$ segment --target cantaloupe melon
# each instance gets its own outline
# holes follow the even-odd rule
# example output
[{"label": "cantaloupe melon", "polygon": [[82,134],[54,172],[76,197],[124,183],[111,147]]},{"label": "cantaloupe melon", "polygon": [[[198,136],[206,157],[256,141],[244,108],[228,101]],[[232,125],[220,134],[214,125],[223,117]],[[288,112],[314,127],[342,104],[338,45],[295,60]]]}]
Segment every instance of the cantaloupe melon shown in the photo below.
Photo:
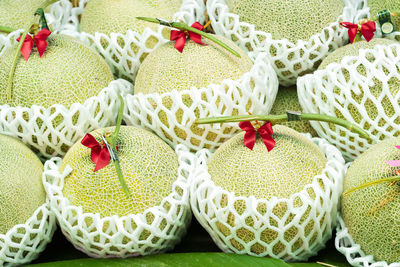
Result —
[{"label": "cantaloupe melon", "polygon": [[48,107],[55,104],[65,105],[67,107],[74,103],[82,103],[87,99],[98,94],[102,89],[106,88],[114,78],[110,68],[103,58],[93,49],[87,46],[77,39],[63,35],[53,34],[48,37],[48,45],[44,55],[40,57],[35,47],[27,61],[21,56],[17,63],[13,79],[12,96],[12,102],[8,101],[7,96],[7,85],[12,62],[14,58],[16,50],[16,46],[7,49],[4,54],[0,57],[0,104],[8,104],[11,106],[17,106],[30,107],[33,105]]},{"label": "cantaloupe melon", "polygon": [[[118,155],[123,175],[126,183],[131,192],[130,198],[125,194],[118,178],[114,164],[111,160],[109,165],[94,173],[95,164],[90,159],[91,150],[78,142],[70,149],[63,160],[60,170],[62,172],[68,164],[74,170],[66,177],[63,192],[64,196],[69,199],[72,205],[82,206],[84,212],[93,213],[98,213],[102,216],[125,216],[140,213],[151,207],[159,205],[163,198],[167,197],[173,190],[172,185],[178,177],[178,161],[176,153],[166,143],[150,132],[134,127],[122,126],[117,139],[117,145],[119,149]],[[114,131],[114,127],[97,130],[91,133],[100,142],[101,136]]]},{"label": "cantaloupe melon", "polygon": [[0,25],[9,27],[17,29],[25,29],[33,19],[35,11],[47,0],[0,0]]},{"label": "cantaloupe melon", "polygon": [[[400,262],[400,186],[398,182],[392,185],[388,182],[367,187],[342,196],[342,202],[341,209],[344,221],[349,233],[357,244],[361,245],[361,249],[368,255],[373,255],[375,261]],[[372,181],[382,179],[396,175],[397,168],[389,166],[386,161],[400,159],[400,151],[394,146],[400,144],[400,137],[385,140],[373,146],[357,158],[351,165],[345,177],[343,190],[345,192]]]},{"label": "cantaloupe melon", "polygon": [[[371,49],[378,45],[390,45],[398,42],[389,39],[374,38],[370,42],[362,41],[347,45],[336,50],[326,58],[324,60],[318,69],[325,69],[330,64],[335,62],[339,64],[345,56],[359,56],[359,49]],[[379,111],[374,103],[370,99],[364,100],[364,93],[360,87],[362,93],[357,96],[351,88],[346,88],[346,90],[350,90],[352,94],[352,98],[359,103],[364,103],[364,106],[369,116],[373,120],[375,120],[379,114]],[[369,90],[377,99],[382,93],[382,81],[373,77]],[[393,75],[388,81],[390,94],[394,96],[397,95],[400,88],[400,80]],[[385,114],[389,117],[393,116],[395,112],[394,108],[389,99],[386,95],[381,101]],[[363,118],[358,108],[352,104],[348,104],[348,108],[350,113],[356,123],[360,123]],[[364,66],[361,63],[357,68],[358,74],[367,77],[367,72]],[[344,69],[344,76],[347,82],[350,78],[350,73]],[[393,70],[382,68],[382,71],[387,75]],[[369,54],[367,60],[371,61],[375,60],[374,55]],[[386,124],[385,120],[381,119],[379,123],[380,128]],[[340,118],[345,118],[339,111],[336,111],[336,116]],[[340,89],[338,88],[334,89],[334,94],[340,94]],[[398,124],[400,124],[400,117],[394,121]],[[337,126],[331,125],[332,130]]]},{"label": "cantaloupe melon", "polygon": [[[396,0],[367,0],[367,4],[370,9],[371,18],[377,16],[377,13],[383,10],[387,9],[391,11],[400,11],[400,1]],[[392,16],[392,21],[395,25],[395,29],[396,31],[400,31],[400,16]]]},{"label": "cantaloupe melon", "polygon": [[27,147],[21,142],[9,136],[0,135],[0,151],[1,155],[0,164],[0,234],[5,234],[13,227],[18,224],[23,224],[33,215],[37,208],[44,204],[46,199],[46,194],[41,179],[43,171],[43,165],[37,156]]},{"label": "cantaloupe melon", "polygon": [[108,35],[112,32],[125,34],[129,29],[137,32],[142,33],[146,27],[152,28],[153,30],[157,30],[158,25],[157,25],[135,19],[137,16],[160,18],[167,20],[171,20],[182,4],[182,0],[90,0],[87,4],[82,15],[80,27],[81,31],[93,34],[97,32],[103,33]]},{"label": "cantaloupe melon", "polygon": [[[297,90],[296,86],[290,87],[283,87],[281,86],[276,97],[274,104],[270,112],[271,115],[279,115],[284,114],[288,111],[302,111],[302,108],[300,104],[298,99]],[[286,126],[295,130],[299,132],[305,133],[309,133],[313,136],[317,136],[317,134],[311,125],[309,121],[298,121],[294,122],[283,122],[279,124]]]},{"label": "cantaloupe melon", "polygon": [[[308,184],[312,183],[315,176],[321,173],[325,166],[327,160],[323,152],[307,138],[294,130],[285,126],[277,125],[273,127],[274,131],[273,137],[276,142],[276,146],[272,151],[268,152],[261,138],[257,138],[253,151],[243,145],[244,133],[240,133],[222,145],[211,157],[208,166],[208,171],[214,183],[229,192],[234,192],[236,196],[247,197],[254,196],[255,198],[268,200],[273,197],[282,198],[288,198],[295,193],[300,192]],[[255,235],[249,230],[242,228],[236,235],[246,243],[251,242]],[[263,242],[270,243],[276,239],[276,231],[266,228],[261,237]],[[289,210],[286,204],[275,207],[273,213],[280,219]],[[285,238],[289,243],[298,234],[298,230],[294,227],[285,233]],[[216,222],[220,232],[225,236],[229,236],[230,232],[222,223]],[[260,245],[252,248],[252,252],[258,254],[267,251],[264,246]],[[276,255],[285,250],[285,246],[281,244],[276,244],[273,249]],[[244,247],[232,238],[232,245],[240,251],[244,251]],[[304,231],[307,236],[313,228],[313,223],[307,223]],[[235,216],[230,214],[227,222],[230,226],[235,226]],[[234,204],[238,214],[242,214],[246,207]],[[302,240],[297,240],[293,245],[295,250],[303,245]],[[251,218],[245,223],[249,227],[256,227]],[[305,212],[300,221],[306,220],[310,214]],[[270,220],[273,226],[278,227],[277,223]],[[294,217],[291,213],[287,221]],[[265,214],[265,207],[256,207],[263,209]],[[225,198],[220,201],[227,201]],[[225,207],[226,203],[221,205]]]},{"label": "cantaloupe melon", "polygon": [[[135,94],[141,93],[146,94],[156,93],[161,94],[175,90],[179,91],[188,90],[192,87],[200,88],[206,87],[212,83],[217,84],[221,83],[224,79],[238,79],[243,75],[251,70],[253,64],[249,57],[237,46],[232,41],[220,36],[216,37],[221,40],[240,54],[240,58],[233,55],[222,47],[207,39],[202,38],[206,46],[200,45],[188,40],[182,53],[176,50],[173,42],[169,42],[163,45],[148,55],[139,69],[135,84],[134,90]],[[167,118],[166,113],[162,111],[158,115],[162,123],[166,125],[170,123]],[[174,132],[181,138],[186,139],[187,134],[184,129],[178,128]],[[186,95],[182,100],[186,106],[190,107],[195,100]],[[183,111],[179,109],[175,116],[178,123],[182,123]],[[164,97],[163,103],[167,108],[171,108],[172,104],[170,97]],[[191,131],[199,135],[205,130],[193,125]],[[206,138],[213,141],[216,137],[216,134],[212,134]],[[194,113],[199,117],[199,112],[197,108]],[[197,141],[193,141],[195,146]]]},{"label": "cantaloupe melon", "polygon": [[239,15],[240,20],[255,25],[256,30],[260,30],[271,34],[273,39],[281,40],[285,38],[294,43],[300,40],[308,41],[312,35],[319,33],[326,27],[337,20],[343,11],[344,5],[344,1],[340,0],[322,0],[318,1],[310,0],[227,0],[227,4],[230,12]]}]

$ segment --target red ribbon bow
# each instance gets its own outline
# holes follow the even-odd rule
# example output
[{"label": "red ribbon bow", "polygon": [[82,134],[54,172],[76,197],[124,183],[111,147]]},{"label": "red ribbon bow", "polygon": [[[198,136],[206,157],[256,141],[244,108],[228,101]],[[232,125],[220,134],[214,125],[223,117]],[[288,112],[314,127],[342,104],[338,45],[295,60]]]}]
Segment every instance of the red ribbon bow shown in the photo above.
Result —
[{"label": "red ribbon bow", "polygon": [[271,122],[266,123],[257,130],[253,126],[250,121],[239,122],[239,126],[245,133],[244,140],[243,144],[247,147],[252,150],[255,144],[257,133],[260,135],[266,147],[269,152],[274,148],[276,143],[272,136],[273,135],[273,131]]},{"label": "red ribbon bow", "polygon": [[[110,158],[111,158],[110,153],[105,144],[101,144],[89,133],[82,139],[81,144],[91,149],[91,159],[94,164],[95,162],[95,167],[94,172],[96,172],[101,169],[105,167],[109,164]],[[118,146],[117,149],[118,151]]]},{"label": "red ribbon bow", "polygon": [[[26,35],[25,39],[21,48],[21,53],[25,59],[26,60],[28,60],[33,47],[35,43],[37,48],[39,54],[41,58],[43,54],[47,47],[47,42],[46,40],[51,33],[49,30],[44,28],[33,37],[29,35]],[[16,40],[19,42],[22,36],[21,36]]]},{"label": "red ribbon bow", "polygon": [[376,30],[376,25],[374,21],[370,21],[360,24],[355,24],[348,22],[341,22],[340,25],[348,29],[349,38],[351,43],[353,43],[358,32],[359,32],[363,35],[367,42],[368,42],[374,37],[374,33]]},{"label": "red ribbon bow", "polygon": [[[183,31],[173,30],[171,31],[170,40],[172,41],[176,41],[174,47],[181,53],[182,53],[185,45],[187,35],[193,41],[198,44],[205,45],[202,41],[201,39],[201,35],[190,31]],[[196,22],[190,26],[201,31],[205,28],[200,24],[201,23]]]}]

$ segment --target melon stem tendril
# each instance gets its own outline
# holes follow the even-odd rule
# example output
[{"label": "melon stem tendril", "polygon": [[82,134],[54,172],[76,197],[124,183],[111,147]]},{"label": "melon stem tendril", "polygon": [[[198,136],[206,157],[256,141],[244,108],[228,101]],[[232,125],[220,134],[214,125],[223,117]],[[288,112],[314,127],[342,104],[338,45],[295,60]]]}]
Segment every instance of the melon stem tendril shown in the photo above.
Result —
[{"label": "melon stem tendril", "polygon": [[240,58],[241,57],[239,53],[233,49],[223,42],[216,38],[212,35],[199,30],[195,28],[191,27],[186,24],[182,22],[168,22],[160,19],[145,17],[136,17],[136,19],[158,24],[165,26],[174,28],[185,31],[190,31],[200,35],[205,38],[209,39],[215,43],[222,47],[234,55]]},{"label": "melon stem tendril", "polygon": [[[206,118],[202,118],[195,121],[196,124],[208,124],[225,123],[232,122],[255,121],[269,121],[273,125],[278,124],[282,122],[290,121],[287,114],[280,115],[250,115],[228,116],[216,117]],[[299,113],[299,120],[305,120],[320,121],[329,123],[333,123],[341,126],[357,134],[363,138],[368,140],[372,140],[371,139],[368,133],[358,126],[346,120],[331,116],[319,114],[305,113]]]},{"label": "melon stem tendril", "polygon": [[393,177],[389,177],[368,182],[354,188],[350,189],[343,193],[343,196],[347,196],[356,191],[362,189],[375,185],[384,183],[389,182],[396,182],[400,181],[400,176],[391,176]]}]

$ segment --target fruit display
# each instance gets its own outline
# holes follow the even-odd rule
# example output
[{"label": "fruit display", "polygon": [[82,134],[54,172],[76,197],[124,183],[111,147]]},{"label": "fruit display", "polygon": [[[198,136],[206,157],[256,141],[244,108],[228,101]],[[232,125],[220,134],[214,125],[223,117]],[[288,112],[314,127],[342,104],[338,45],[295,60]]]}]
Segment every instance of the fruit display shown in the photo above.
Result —
[{"label": "fruit display", "polygon": [[[372,264],[379,261],[383,266],[400,262],[398,242],[399,237],[398,232],[397,215],[400,203],[399,203],[398,176],[398,167],[394,167],[387,163],[390,161],[398,160],[400,153],[397,147],[400,141],[399,137],[388,139],[371,147],[357,158],[350,167],[345,177],[344,182],[341,210],[342,220],[337,237],[341,244],[339,250],[344,254],[352,248],[353,257],[349,257],[351,261],[365,262],[365,264]],[[361,247],[357,251],[362,251],[362,255],[372,255],[369,259],[356,256],[354,248],[357,244]],[[351,238],[352,242],[346,245],[344,242]],[[380,181],[385,179],[390,179],[387,181]]]},{"label": "fruit display", "polygon": [[18,140],[8,136],[0,135],[0,150],[2,154],[0,166],[0,241],[0,252],[1,250],[0,264],[21,264],[29,262],[38,257],[38,254],[44,250],[48,242],[50,241],[55,229],[55,219],[46,202],[46,194],[41,179],[43,171],[43,165],[39,159],[31,150]]},{"label": "fruit display", "polygon": [[399,2],[390,0],[116,0],[0,0],[0,225],[0,266],[121,266],[210,267],[273,266],[385,267],[400,266],[398,226],[398,187],[400,180],[400,49]]},{"label": "fruit display", "polygon": [[325,138],[339,148],[348,160],[352,160],[373,144],[388,137],[399,135],[399,105],[398,101],[400,76],[399,65],[399,57],[390,56],[400,54],[400,44],[392,40],[376,38],[369,41],[360,41],[343,47],[336,50],[322,62],[319,70],[312,74],[299,78],[297,86],[300,102],[305,112],[326,114],[346,119],[359,125],[371,134],[371,141],[358,138],[344,129],[339,129],[335,126],[324,123],[318,123],[315,128],[319,136]]},{"label": "fruit display", "polygon": [[346,31],[338,24],[342,21],[353,21],[357,13],[356,3],[350,1],[334,0],[315,1],[307,0],[298,1],[268,0],[245,1],[233,0],[208,0],[206,6],[213,28],[218,35],[222,35],[233,40],[242,48],[254,55],[264,51],[271,59],[281,85],[290,86],[295,84],[298,77],[314,71],[325,57],[339,47],[345,45],[348,39]]},{"label": "fruit display", "polygon": [[196,126],[195,121],[198,117],[210,116],[235,115],[253,113],[267,114],[271,108],[278,89],[278,82],[275,73],[270,64],[264,64],[262,55],[254,62],[238,47],[232,42],[222,37],[216,37],[236,51],[241,57],[237,57],[210,40],[204,40],[204,45],[200,45],[190,40],[186,42],[185,47],[182,53],[176,50],[172,41],[163,45],[150,54],[140,67],[135,83],[134,91],[135,95],[126,97],[126,110],[124,118],[129,125],[143,126],[153,131],[167,142],[174,146],[182,143],[195,151],[203,148],[214,149],[237,132],[237,128],[227,125],[218,128],[211,126]]}]

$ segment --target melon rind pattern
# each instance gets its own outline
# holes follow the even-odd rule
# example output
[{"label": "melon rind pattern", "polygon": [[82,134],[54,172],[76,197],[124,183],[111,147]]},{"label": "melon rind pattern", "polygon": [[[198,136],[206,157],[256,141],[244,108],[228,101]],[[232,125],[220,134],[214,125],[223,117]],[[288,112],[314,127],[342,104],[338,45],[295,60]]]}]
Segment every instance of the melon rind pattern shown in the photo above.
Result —
[{"label": "melon rind pattern", "polygon": [[[270,33],[255,30],[255,26],[246,22],[240,21],[239,16],[230,12],[225,0],[208,0],[206,5],[209,17],[212,22],[212,26],[217,35],[222,35],[229,39],[233,39],[237,45],[246,51],[248,51],[251,58],[256,57],[258,53],[262,52],[267,53],[272,62],[279,79],[280,84],[284,86],[290,86],[295,84],[298,77],[305,73],[309,73],[313,71],[318,67],[318,63],[331,52],[341,46],[348,42],[348,38],[347,29],[339,26],[339,21],[353,21],[357,13],[357,1],[344,0],[345,6],[343,13],[336,22],[331,23],[328,27],[324,28],[321,32],[312,36],[308,41],[300,40],[296,43],[291,42],[286,39],[274,40]],[[204,0],[190,0],[196,2],[200,5]],[[272,54],[271,51],[277,51]]]},{"label": "melon rind pattern", "polygon": [[54,215],[50,210],[48,199],[43,205],[41,205],[25,223],[16,225],[5,234],[0,234],[0,266],[17,266],[31,262],[38,257],[41,252],[45,249],[47,244],[51,241],[56,227],[56,220]]},{"label": "melon rind pattern", "polygon": [[[164,26],[159,26],[157,32],[148,27],[141,33],[129,30],[125,33],[112,33],[108,35],[103,33],[95,33],[94,35],[79,31],[79,21],[78,17],[82,15],[85,4],[90,0],[80,0],[78,7],[72,7],[70,0],[61,0],[51,6],[51,11],[46,15],[49,25],[57,32],[72,36],[82,41],[86,44],[96,49],[104,58],[111,68],[115,76],[133,82],[141,63],[144,59],[146,55],[150,53],[158,47],[168,41],[164,38],[162,34]],[[182,5],[179,12],[174,15],[174,21],[182,20],[190,25],[196,21],[203,23],[205,19],[204,14],[204,4],[202,5],[195,3],[191,0],[182,0]],[[147,43],[156,43],[155,40],[159,42],[154,46],[148,47]]]},{"label": "melon rind pattern", "polygon": [[[8,105],[0,105],[0,133],[12,136],[19,139],[29,146],[43,158],[49,158],[55,156],[63,156],[71,146],[86,134],[86,133],[99,128],[115,125],[120,105],[118,95],[120,94],[124,97],[133,92],[133,87],[131,83],[122,79],[114,80],[96,96],[90,98],[81,103],[74,103],[68,108],[63,105],[56,104],[48,108],[34,105],[30,107],[11,107]],[[16,43],[16,39],[20,36],[21,30],[11,33],[7,36],[0,35],[0,55],[10,46]]]},{"label": "melon rind pattern", "polygon": [[[321,174],[315,176],[312,183],[308,185],[301,191],[288,198],[257,199],[253,196],[247,197],[240,197],[215,185],[208,171],[207,163],[212,155],[208,150],[202,150],[195,154],[198,158],[196,164],[195,171],[191,177],[190,185],[191,203],[192,211],[196,218],[207,231],[221,250],[228,253],[245,254],[261,257],[269,256],[275,258],[281,258],[288,261],[305,261],[311,256],[316,255],[318,251],[324,247],[327,240],[331,237],[333,228],[336,224],[339,198],[342,192],[342,185],[346,169],[344,160],[340,152],[326,141],[319,138],[313,138],[308,134],[304,134],[309,138],[322,150],[328,160]],[[276,233],[276,237],[271,242],[267,243],[261,240],[261,233],[267,229]],[[237,235],[241,228],[254,234],[254,239],[246,243]],[[298,230],[298,234],[291,240],[285,240],[285,231],[293,227]],[[275,207],[279,209],[279,205],[287,205],[287,211],[280,219],[273,211]],[[314,221],[314,228],[307,236],[303,233],[306,226],[310,221]],[[264,248],[264,252],[258,254],[251,252],[251,247],[256,246]],[[218,227],[218,223],[223,224],[230,234],[226,237]],[[286,247],[277,254],[274,253],[274,246],[279,243]],[[302,240],[304,245],[294,250],[291,248],[298,240]],[[247,225],[245,220],[250,217],[254,223],[254,227]],[[266,208],[265,214],[261,214],[258,210],[259,204]],[[309,209],[311,215],[304,221],[300,220]],[[232,219],[233,215],[235,224],[233,228],[227,221]],[[232,245],[232,241],[241,246],[241,251]],[[241,202],[239,213],[235,206],[236,202]],[[277,223],[277,227],[270,224],[271,219]],[[292,220],[286,221],[291,214],[295,214]],[[228,205],[222,206],[224,202]]]},{"label": "melon rind pattern", "polygon": [[338,224],[336,228],[335,246],[337,250],[345,256],[349,264],[355,267],[400,267],[400,262],[395,262],[390,264],[385,261],[381,261],[377,262],[374,259],[373,255],[367,255],[361,248],[359,244],[355,243],[348,230],[340,213],[338,213]]},{"label": "melon rind pattern", "polygon": [[[360,49],[358,56],[345,56],[340,63],[331,63],[324,69],[299,78],[297,84],[299,100],[305,112],[338,116],[334,111],[339,112],[344,119],[357,124],[370,134],[372,143],[356,134],[342,127],[333,126],[332,129],[328,123],[311,121],[312,126],[320,137],[327,140],[341,151],[346,159],[353,160],[373,144],[387,137],[392,137],[400,134],[400,126],[395,122],[400,112],[400,90],[395,96],[390,92],[389,79],[400,79],[400,44],[394,44],[386,46],[377,45],[372,49]],[[374,85],[374,79],[382,82],[382,91],[376,98],[369,88]],[[378,114],[375,118],[371,118],[367,111],[365,102],[374,104]],[[386,114],[382,102],[384,98],[389,100],[393,108],[393,114]],[[350,113],[350,104],[360,113],[361,121],[357,123]],[[365,70],[366,76],[362,75],[358,70],[361,64]],[[363,95],[360,103],[352,95]],[[389,70],[386,75],[385,70]]]},{"label": "melon rind pattern", "polygon": [[[176,149],[179,161],[178,178],[173,185],[173,191],[156,206],[147,209],[142,213],[122,217],[116,216],[101,217],[97,214],[83,212],[82,207],[71,205],[68,199],[63,196],[64,179],[72,169],[66,168],[63,174],[58,171],[61,163],[61,158],[53,158],[45,163],[45,169],[43,179],[45,189],[50,201],[51,210],[54,212],[62,231],[69,241],[79,250],[92,257],[105,258],[140,256],[164,252],[173,248],[183,237],[191,220],[191,213],[189,201],[189,189],[188,178],[194,166],[195,157],[184,145],[179,145]],[[148,218],[153,218],[150,224]],[[167,211],[166,207],[170,207]]]},{"label": "melon rind pattern", "polygon": [[[356,22],[364,18],[371,18],[370,8],[368,6],[368,0],[359,0],[358,8],[359,12],[357,14],[355,22],[356,20]],[[388,38],[394,40],[400,41],[400,29],[395,29],[398,31],[396,31],[391,34],[385,36],[385,38]],[[375,37],[381,38],[383,37],[382,34],[379,23],[376,23],[376,26],[377,30],[375,33]]]},{"label": "melon rind pattern", "polygon": [[[240,130],[237,124],[228,123],[221,125],[202,125],[204,131],[195,133],[191,128],[197,118],[195,110],[199,111],[199,118],[222,116],[231,116],[235,109],[239,115],[257,114],[268,114],[275,100],[279,85],[277,77],[265,54],[260,54],[255,61],[251,70],[236,80],[227,79],[218,84],[211,84],[203,88],[192,87],[181,91],[173,90],[163,94],[143,94],[127,95],[125,105],[124,120],[127,124],[147,129],[154,132],[173,147],[179,144],[184,144],[192,150],[197,151],[203,148],[214,150],[220,146],[223,141],[232,137]],[[167,116],[168,124],[162,122],[158,115],[162,111]],[[172,99],[169,108],[163,103],[163,99]],[[183,116],[180,123],[177,119],[177,113],[183,111]],[[189,97],[193,103],[189,106],[186,105],[184,99]],[[210,135],[216,136],[211,140],[206,137]],[[179,130],[181,134],[177,134]]]}]

